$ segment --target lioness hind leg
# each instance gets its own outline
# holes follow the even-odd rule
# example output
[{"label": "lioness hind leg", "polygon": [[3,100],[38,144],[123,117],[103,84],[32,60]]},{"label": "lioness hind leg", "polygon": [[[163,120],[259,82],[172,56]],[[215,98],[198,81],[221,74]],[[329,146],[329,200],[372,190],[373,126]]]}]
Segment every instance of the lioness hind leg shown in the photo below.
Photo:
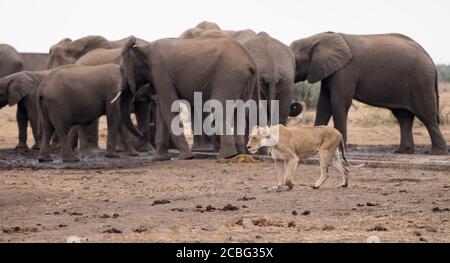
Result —
[{"label": "lioness hind leg", "polygon": [[324,151],[320,150],[319,152],[320,164],[321,174],[319,178],[315,183],[313,186],[314,189],[318,189],[329,177],[328,170],[329,165],[330,167],[331,160],[333,156],[333,154],[331,154],[327,151]]},{"label": "lioness hind leg", "polygon": [[336,150],[335,154],[332,159],[332,166],[335,168],[341,173],[342,177],[342,187],[348,187],[348,171],[344,166],[339,158],[339,152],[340,151]]}]

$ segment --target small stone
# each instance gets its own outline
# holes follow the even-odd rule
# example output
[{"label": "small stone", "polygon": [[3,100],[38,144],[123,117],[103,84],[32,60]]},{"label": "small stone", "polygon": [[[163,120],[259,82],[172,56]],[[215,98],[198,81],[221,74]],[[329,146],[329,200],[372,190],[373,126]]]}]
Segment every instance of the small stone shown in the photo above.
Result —
[{"label": "small stone", "polygon": [[217,227],[213,225],[209,224],[207,225],[202,227],[201,229],[205,231],[213,231],[217,230]]},{"label": "small stone", "polygon": [[418,231],[414,231],[413,233],[414,235],[419,237],[423,235]]},{"label": "small stone", "polygon": [[211,212],[216,210],[218,209],[212,206],[213,205],[209,205],[206,207],[206,211],[209,212]]},{"label": "small stone", "polygon": [[112,218],[118,218],[119,216],[119,214],[115,213],[112,215]]},{"label": "small stone", "polygon": [[67,225],[63,224],[59,224],[58,227],[60,228],[67,227]]},{"label": "small stone", "polygon": [[256,239],[260,239],[264,238],[260,235],[255,236]]},{"label": "small stone", "polygon": [[423,242],[427,242],[427,241],[424,237],[421,237],[420,236],[419,241]]},{"label": "small stone", "polygon": [[379,206],[379,204],[375,202],[367,202],[367,204],[366,204],[368,207],[372,207]]},{"label": "small stone", "polygon": [[324,225],[320,228],[324,231],[331,231],[335,229],[335,228],[334,226],[325,224],[326,225]]},{"label": "small stone", "polygon": [[436,228],[430,226],[429,225],[426,229],[427,232],[436,233],[438,232]]},{"label": "small stone", "polygon": [[171,203],[171,201],[164,199],[160,199],[162,200],[157,200],[153,201],[152,206],[158,205],[162,205]]},{"label": "small stone", "polygon": [[398,193],[408,193],[408,191],[404,189],[402,189],[398,191],[400,192]]},{"label": "small stone", "polygon": [[107,214],[102,214],[104,215],[100,215],[100,218],[106,219],[104,218],[109,218],[111,217]]},{"label": "small stone", "polygon": [[202,209],[203,208],[202,205],[196,205],[196,209]]},{"label": "small stone", "polygon": [[230,204],[226,205],[226,206],[222,208],[222,211],[235,211],[239,210],[239,207],[234,206]]},{"label": "small stone", "polygon": [[375,227],[371,228],[370,228],[366,231],[384,231],[382,232],[387,231],[389,230],[385,227],[381,225],[376,225]]},{"label": "small stone", "polygon": [[112,228],[105,230],[101,233],[117,234],[121,234],[123,232],[120,230],[115,228]]},{"label": "small stone", "polygon": [[293,216],[297,216],[298,215],[297,211],[293,210],[292,213]]},{"label": "small stone", "polygon": [[303,211],[301,215],[306,216],[310,215],[311,213],[312,212],[308,210],[304,210],[306,211]]},{"label": "small stone", "polygon": [[288,223],[288,228],[295,228],[296,226],[296,225],[295,221],[292,221]]}]

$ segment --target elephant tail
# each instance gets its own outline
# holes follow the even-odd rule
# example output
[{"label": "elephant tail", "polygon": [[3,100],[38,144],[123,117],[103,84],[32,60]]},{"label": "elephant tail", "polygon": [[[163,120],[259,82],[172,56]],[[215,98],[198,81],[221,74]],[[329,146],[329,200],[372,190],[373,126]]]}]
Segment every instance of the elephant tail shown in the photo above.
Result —
[{"label": "elephant tail", "polygon": [[438,74],[436,70],[435,77],[435,91],[437,107],[437,123],[440,124],[440,116],[439,118],[440,110],[439,95],[438,78]]}]

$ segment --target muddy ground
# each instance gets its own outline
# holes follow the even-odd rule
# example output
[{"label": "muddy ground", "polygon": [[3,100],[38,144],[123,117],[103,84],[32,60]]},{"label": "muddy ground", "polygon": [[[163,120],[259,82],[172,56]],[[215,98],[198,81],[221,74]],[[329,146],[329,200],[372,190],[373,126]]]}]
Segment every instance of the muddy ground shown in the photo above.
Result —
[{"label": "muddy ground", "polygon": [[[450,242],[450,171],[443,170],[375,168],[367,167],[351,169],[349,189],[339,188],[340,179],[334,170],[330,170],[332,175],[320,190],[314,190],[310,187],[318,177],[319,169],[317,165],[301,165],[296,174],[294,190],[279,194],[269,190],[277,182],[272,162],[265,160],[255,163],[219,163],[215,160],[205,159],[188,161],[152,162],[150,154],[142,154],[137,158],[125,157],[121,159],[105,160],[101,151],[77,164],[67,165],[57,160],[53,163],[42,165],[35,162],[36,151],[20,152],[11,149],[17,142],[17,129],[15,121],[15,108],[7,108],[0,111],[0,220],[0,242],[64,242],[68,236],[79,236],[82,242],[257,242],[365,242],[368,236],[378,235],[384,242]],[[392,123],[385,111],[358,104],[352,109],[349,126],[349,144],[379,145],[369,147],[374,154],[391,153],[399,139],[399,127]],[[417,123],[414,129],[416,143],[426,145],[419,147],[418,152],[428,159],[429,139],[425,128]],[[450,113],[450,89],[440,93],[444,114]],[[450,145],[450,128],[448,122],[441,127]],[[101,131],[101,146],[104,147],[106,132],[103,120]],[[444,163],[450,160],[440,158]]]}]

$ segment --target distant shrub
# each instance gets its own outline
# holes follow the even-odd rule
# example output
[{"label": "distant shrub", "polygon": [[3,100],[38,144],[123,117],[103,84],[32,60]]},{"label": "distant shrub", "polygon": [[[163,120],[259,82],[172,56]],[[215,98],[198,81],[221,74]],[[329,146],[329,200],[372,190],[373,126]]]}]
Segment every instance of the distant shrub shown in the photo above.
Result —
[{"label": "distant shrub", "polygon": [[298,102],[303,101],[306,105],[308,109],[315,109],[316,107],[320,92],[320,81],[319,83],[311,84],[305,81],[306,82],[299,82],[295,84],[294,89],[293,96],[293,100]]},{"label": "distant shrub", "polygon": [[440,81],[450,82],[450,65],[442,64],[438,65],[437,66],[438,77]]}]

